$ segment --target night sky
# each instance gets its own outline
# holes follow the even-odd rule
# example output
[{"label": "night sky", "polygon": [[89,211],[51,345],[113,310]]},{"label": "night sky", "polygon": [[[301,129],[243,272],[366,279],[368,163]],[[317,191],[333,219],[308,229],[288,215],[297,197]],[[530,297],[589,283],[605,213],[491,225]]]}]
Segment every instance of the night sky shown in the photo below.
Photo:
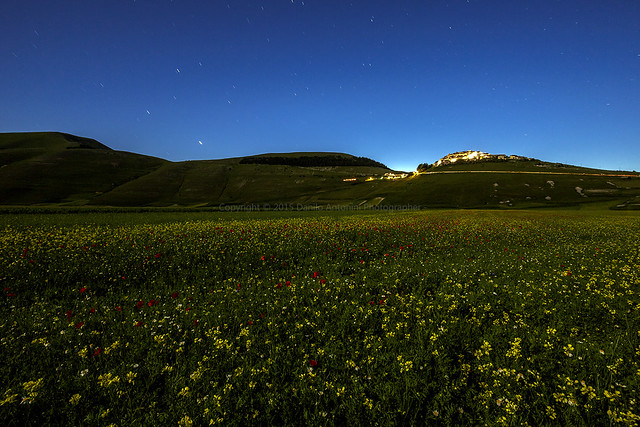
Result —
[{"label": "night sky", "polygon": [[401,170],[414,170],[418,163],[431,163],[450,152],[471,149],[609,169],[640,170],[640,0],[558,0],[347,1],[343,0],[196,1],[180,0],[3,0],[0,15],[0,132],[61,131],[94,138],[115,149],[156,156],[175,161],[232,157],[270,152],[334,151],[369,157]]}]

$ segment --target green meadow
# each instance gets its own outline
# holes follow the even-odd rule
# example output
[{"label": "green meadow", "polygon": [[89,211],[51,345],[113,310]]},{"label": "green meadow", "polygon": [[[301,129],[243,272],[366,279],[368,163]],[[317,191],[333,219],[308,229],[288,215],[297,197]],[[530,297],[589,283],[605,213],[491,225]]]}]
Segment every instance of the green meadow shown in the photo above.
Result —
[{"label": "green meadow", "polygon": [[127,212],[41,213],[25,211],[1,214],[0,251],[0,420],[3,425],[178,425],[637,425],[640,421],[640,223],[636,212],[589,211],[466,211],[454,210],[390,212]]}]

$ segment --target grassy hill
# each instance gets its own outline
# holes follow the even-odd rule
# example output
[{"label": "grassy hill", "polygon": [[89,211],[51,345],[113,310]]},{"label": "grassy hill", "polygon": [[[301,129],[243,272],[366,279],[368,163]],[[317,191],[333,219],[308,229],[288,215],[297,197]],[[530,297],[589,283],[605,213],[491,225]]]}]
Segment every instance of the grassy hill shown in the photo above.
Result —
[{"label": "grassy hill", "polygon": [[94,140],[61,133],[11,133],[0,135],[0,204],[39,204],[62,203],[84,204],[88,203],[99,194],[109,191],[131,180],[149,173],[167,162],[161,159],[113,150]]},{"label": "grassy hill", "polygon": [[144,176],[128,182],[109,192],[95,198],[94,204],[107,205],[129,205],[132,200],[136,200],[136,205],[146,205],[163,206],[171,205],[202,206],[213,206],[222,203],[228,204],[249,203],[305,203],[313,200],[327,202],[344,202],[345,198],[332,196],[323,199],[322,194],[331,194],[348,186],[342,179],[358,176],[362,182],[370,175],[380,175],[388,171],[384,169],[369,167],[302,167],[283,165],[241,164],[239,159],[218,160],[169,163]]},{"label": "grassy hill", "polygon": [[430,168],[425,173],[396,180],[382,179],[389,169],[373,160],[342,153],[270,153],[253,156],[218,160],[172,162],[157,158],[114,150],[94,140],[61,133],[0,133],[0,205],[173,206],[202,207],[244,204],[306,206],[386,207],[399,206],[482,208],[582,207],[626,209],[640,209],[640,176],[635,173],[619,173],[531,160],[455,164]]},{"label": "grassy hill", "polygon": [[[318,195],[345,188],[344,178],[358,177],[363,181],[370,175],[381,175],[389,171],[385,166],[325,166],[303,167],[298,166],[242,163],[245,158],[199,161],[173,162],[147,156],[113,150],[93,140],[60,133],[13,133],[0,135],[0,205],[28,205],[39,204],[125,206],[215,206],[220,204],[257,203],[302,203],[310,199],[344,203],[342,199],[329,198],[325,199]],[[259,155],[263,157],[318,159],[361,159],[344,153],[274,153]]]},{"label": "grassy hill", "polygon": [[385,202],[392,204],[406,202],[408,194],[412,194],[414,203],[424,206],[437,207],[488,208],[503,207],[525,208],[542,207],[566,207],[571,206],[594,207],[603,207],[621,209],[640,209],[640,178],[636,177],[585,175],[585,172],[572,173],[568,172],[561,173],[514,171],[505,170],[501,172],[486,172],[460,171],[456,173],[442,173],[424,174],[409,179],[401,186],[396,183],[387,190]]}]

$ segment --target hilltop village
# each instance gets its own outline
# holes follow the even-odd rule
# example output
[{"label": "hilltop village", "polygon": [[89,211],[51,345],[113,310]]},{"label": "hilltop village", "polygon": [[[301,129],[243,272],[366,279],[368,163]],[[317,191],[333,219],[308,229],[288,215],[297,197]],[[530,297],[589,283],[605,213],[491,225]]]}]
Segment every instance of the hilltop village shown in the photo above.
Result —
[{"label": "hilltop village", "polygon": [[467,150],[448,154],[432,164],[423,163],[418,166],[417,171],[420,172],[432,167],[436,167],[450,165],[457,163],[480,162],[503,161],[525,161],[538,160],[531,158],[517,155],[495,154],[490,154],[485,152],[472,150]]}]

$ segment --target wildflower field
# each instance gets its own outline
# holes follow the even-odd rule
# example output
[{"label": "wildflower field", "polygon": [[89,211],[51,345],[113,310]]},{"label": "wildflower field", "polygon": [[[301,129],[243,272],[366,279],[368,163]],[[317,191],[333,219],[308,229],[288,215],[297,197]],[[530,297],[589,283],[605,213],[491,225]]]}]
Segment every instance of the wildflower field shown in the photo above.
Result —
[{"label": "wildflower field", "polygon": [[279,216],[275,214],[190,216],[178,214],[160,220],[152,213],[122,214],[121,220],[101,221],[98,214],[50,216],[44,221],[4,214],[0,237],[0,424],[5,425],[342,425],[463,424],[516,425],[637,425],[640,419],[640,222],[637,216],[542,212],[427,211],[423,212],[336,214],[325,213]]}]

